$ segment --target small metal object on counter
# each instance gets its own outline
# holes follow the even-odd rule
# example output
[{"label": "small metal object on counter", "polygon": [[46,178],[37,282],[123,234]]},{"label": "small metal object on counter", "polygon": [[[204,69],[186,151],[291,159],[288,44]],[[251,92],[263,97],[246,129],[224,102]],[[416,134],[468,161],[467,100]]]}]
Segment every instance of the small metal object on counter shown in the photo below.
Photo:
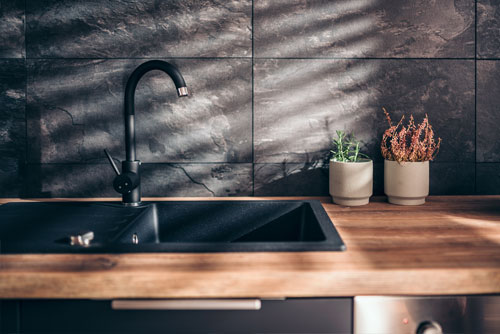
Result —
[{"label": "small metal object on counter", "polygon": [[94,238],[94,232],[90,231],[85,233],[77,235],[71,236],[70,237],[70,245],[73,246],[81,246],[85,247],[90,245],[90,243]]},{"label": "small metal object on counter", "polygon": [[138,244],[139,242],[139,241],[137,233],[134,233],[132,236],[132,243],[134,244]]}]

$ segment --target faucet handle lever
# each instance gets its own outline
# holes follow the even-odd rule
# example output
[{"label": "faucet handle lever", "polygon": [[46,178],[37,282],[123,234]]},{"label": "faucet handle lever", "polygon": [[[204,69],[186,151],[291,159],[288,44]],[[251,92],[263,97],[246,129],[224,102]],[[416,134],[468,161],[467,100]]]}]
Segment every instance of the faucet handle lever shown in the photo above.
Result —
[{"label": "faucet handle lever", "polygon": [[120,174],[119,170],[114,161],[112,157],[105,148],[104,150],[104,154],[105,153],[109,161],[117,176],[120,176]]}]

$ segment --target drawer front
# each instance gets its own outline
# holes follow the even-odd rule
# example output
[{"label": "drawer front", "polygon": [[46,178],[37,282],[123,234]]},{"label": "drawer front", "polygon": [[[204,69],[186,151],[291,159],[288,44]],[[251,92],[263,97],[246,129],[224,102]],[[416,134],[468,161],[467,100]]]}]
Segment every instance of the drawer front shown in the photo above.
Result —
[{"label": "drawer front", "polygon": [[111,301],[74,300],[29,300],[21,301],[21,333],[164,333],[300,333],[352,333],[352,298],[323,298],[301,299],[271,300],[262,300],[258,310],[239,309],[231,310],[217,310],[133,309],[133,303],[126,309],[113,309]]}]

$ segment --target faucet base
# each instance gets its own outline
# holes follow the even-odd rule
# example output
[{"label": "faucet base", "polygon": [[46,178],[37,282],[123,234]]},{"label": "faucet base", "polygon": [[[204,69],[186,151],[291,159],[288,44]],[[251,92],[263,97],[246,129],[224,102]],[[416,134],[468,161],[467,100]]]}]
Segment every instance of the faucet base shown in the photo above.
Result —
[{"label": "faucet base", "polygon": [[126,161],[122,161],[122,175],[133,175],[133,180],[137,181],[130,185],[130,189],[126,192],[122,192],[122,204],[129,206],[136,206],[140,205],[141,201],[140,182],[139,183],[140,177],[140,168],[141,162],[138,160],[133,161],[129,161],[125,160]]},{"label": "faucet base", "polygon": [[127,203],[123,202],[122,201],[122,205],[126,207],[138,207],[142,205],[142,202]]}]

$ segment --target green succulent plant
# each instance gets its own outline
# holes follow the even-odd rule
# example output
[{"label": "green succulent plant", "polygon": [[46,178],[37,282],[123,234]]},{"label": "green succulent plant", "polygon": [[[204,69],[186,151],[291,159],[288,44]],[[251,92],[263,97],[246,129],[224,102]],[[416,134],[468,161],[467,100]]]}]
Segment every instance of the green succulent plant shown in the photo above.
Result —
[{"label": "green succulent plant", "polygon": [[333,149],[331,151],[332,155],[331,160],[341,162],[358,162],[364,159],[370,159],[367,155],[360,152],[360,148],[361,142],[357,141],[353,134],[347,135],[343,130],[336,130],[337,138],[334,138],[332,142]]}]

